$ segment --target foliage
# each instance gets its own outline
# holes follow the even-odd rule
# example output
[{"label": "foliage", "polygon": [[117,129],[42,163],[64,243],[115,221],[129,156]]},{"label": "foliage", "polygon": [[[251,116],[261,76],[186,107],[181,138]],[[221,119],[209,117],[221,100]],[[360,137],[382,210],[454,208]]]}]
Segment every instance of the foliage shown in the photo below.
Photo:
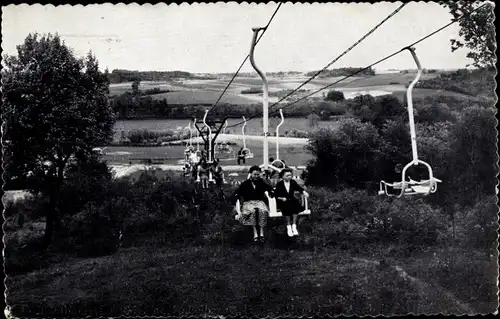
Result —
[{"label": "foliage", "polygon": [[456,203],[471,204],[475,203],[480,196],[485,196],[494,195],[496,190],[498,168],[496,120],[495,115],[497,110],[493,108],[482,108],[473,106],[465,109],[458,123],[454,127],[452,133],[453,139],[451,143],[451,150],[449,162],[450,169],[448,173],[450,186],[450,195]]},{"label": "foliage", "polygon": [[163,142],[175,141],[189,138],[190,134],[188,129],[180,130],[168,130],[161,132],[149,131],[145,129],[140,130],[133,130],[129,131],[127,136],[130,141],[131,145],[152,144],[157,145]]},{"label": "foliage", "polygon": [[436,77],[425,80],[422,80],[417,83],[415,87],[450,91],[464,94],[476,97],[494,98],[495,84],[495,70],[482,68],[474,70],[463,69],[447,72],[442,72]]},{"label": "foliage", "polygon": [[368,95],[359,95],[350,101],[350,110],[354,116],[358,117],[364,122],[369,122],[376,126],[380,130],[386,121],[392,119],[397,119],[405,114],[405,109],[399,100],[395,97],[391,95],[386,95],[375,97]]},{"label": "foliage", "polygon": [[[495,59],[496,42],[494,22],[494,4],[477,1],[440,1],[441,4],[449,9],[454,19],[460,18],[463,15],[467,15],[467,17],[458,21],[460,27],[459,36],[464,40],[450,39],[452,52],[464,47],[468,49],[467,57],[473,60],[473,65],[477,67],[494,67],[496,58]],[[485,3],[484,7],[473,13],[471,12]]]},{"label": "foliage", "polygon": [[371,123],[363,123],[357,119],[345,119],[340,121],[338,129],[334,130],[328,129],[321,129],[311,135],[309,143],[306,147],[316,158],[308,164],[308,183],[323,186],[329,186],[335,189],[340,189],[344,187],[366,187],[367,184],[373,183],[376,164],[375,160],[378,148],[381,141],[376,128]]},{"label": "foliage", "polygon": [[259,87],[255,88],[243,89],[241,92],[241,94],[254,94],[263,93],[263,92],[262,88],[257,88]]},{"label": "foliage", "polygon": [[326,96],[325,99],[327,101],[331,101],[335,102],[337,101],[341,101],[345,99],[343,92],[334,90],[330,90]]},{"label": "foliage", "polygon": [[446,103],[434,104],[426,104],[420,103],[414,105],[415,119],[416,122],[428,123],[443,122],[449,121],[454,122],[456,119],[456,117]]},{"label": "foliage", "polygon": [[457,222],[456,239],[459,244],[468,248],[487,250],[494,253],[498,237],[498,215],[497,196],[488,196],[480,197],[472,207],[465,207],[458,210],[455,218]]},{"label": "foliage", "polygon": [[[34,178],[28,180],[28,187],[36,192],[40,191],[50,196],[52,208],[54,208],[59,189],[64,179],[64,175],[69,159],[73,156],[80,160],[84,160],[92,156],[92,146],[106,144],[111,141],[114,123],[112,111],[108,104],[107,96],[109,87],[107,75],[100,72],[96,58],[90,53],[84,58],[76,58],[68,47],[56,36],[49,35],[40,37],[36,34],[29,34],[22,45],[17,46],[17,56],[5,56],[5,67],[2,71],[4,98],[4,118],[7,122],[4,137],[6,170],[9,178],[16,176],[25,177],[30,171]],[[53,232],[53,224],[57,219],[55,211],[48,209],[46,245],[48,245]]]},{"label": "foliage", "polygon": [[188,72],[178,71],[131,71],[127,70],[115,69],[108,76],[110,83],[117,83],[139,81],[165,81],[177,78],[197,78]]},{"label": "foliage", "polygon": [[[368,75],[372,76],[375,75],[375,72],[371,67],[366,69],[364,68],[347,67],[345,68],[341,68],[329,70],[325,70],[320,73],[318,77],[320,78],[329,77],[335,77],[351,75],[351,74],[356,73],[359,75]],[[306,73],[306,76],[312,76],[318,72],[319,71],[313,71]]]}]

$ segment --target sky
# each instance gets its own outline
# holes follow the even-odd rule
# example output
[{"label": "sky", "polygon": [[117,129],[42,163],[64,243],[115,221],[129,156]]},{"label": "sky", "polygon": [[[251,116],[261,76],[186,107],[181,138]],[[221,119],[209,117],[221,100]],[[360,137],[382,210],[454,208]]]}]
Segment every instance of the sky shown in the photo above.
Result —
[{"label": "sky", "polygon": [[[108,4],[81,6],[25,5],[2,6],[2,46],[4,54],[16,54],[16,46],[22,43],[29,33],[58,33],[68,46],[74,49],[76,55],[83,56],[91,50],[96,56],[102,69],[154,70],[159,71],[179,70],[197,73],[234,73],[249,52],[252,36],[252,27],[265,26],[278,4],[274,2],[259,4],[217,2],[206,4],[174,4],[140,5]],[[304,72],[321,69],[360,38],[399,6],[402,2],[360,3],[335,3],[293,4],[289,2],[283,4],[255,50],[255,62],[264,72],[287,71],[297,71]],[[364,67],[410,44],[450,22],[451,16],[447,9],[432,2],[411,2],[353,50],[330,67]],[[464,56],[468,52],[464,49],[451,53],[450,39],[458,38],[459,24],[453,24],[448,28],[419,44],[415,47],[423,68],[449,69],[463,68],[471,61]],[[415,66],[410,52],[406,51],[374,67],[378,69],[411,69]],[[241,72],[253,72],[251,65],[247,62]]]}]

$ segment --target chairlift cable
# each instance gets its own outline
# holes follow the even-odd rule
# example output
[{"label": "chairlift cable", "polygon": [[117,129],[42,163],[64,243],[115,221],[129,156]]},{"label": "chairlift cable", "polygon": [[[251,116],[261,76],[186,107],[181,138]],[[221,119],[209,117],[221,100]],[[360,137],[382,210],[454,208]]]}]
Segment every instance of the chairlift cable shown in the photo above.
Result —
[{"label": "chairlift cable", "polygon": [[[249,54],[248,53],[246,57],[243,61],[221,94],[218,98],[217,100],[209,111],[210,112],[217,106],[221,99],[240,71],[243,66],[249,58]],[[281,2],[280,2],[267,24],[264,28],[263,32],[260,35],[256,42],[256,46],[260,40],[267,30],[268,28],[275,16],[282,4]]]},{"label": "chairlift cable", "polygon": [[[297,103],[309,97],[330,87],[341,82],[362,72],[401,53],[408,48],[420,43],[421,42],[438,33],[452,25],[473,14],[473,13],[486,6],[489,3],[484,3],[484,4],[469,12],[456,19],[454,19],[450,22],[422,38],[387,56],[375,62],[364,68],[350,74],[340,79],[317,90],[293,102],[287,104],[281,107],[282,109],[288,107]],[[242,124],[242,122],[240,122],[227,127],[231,128]],[[247,122],[252,119],[257,118],[257,116],[254,116],[247,119]],[[269,116],[274,112],[269,111]],[[275,105],[273,104],[269,109]]]},{"label": "chairlift cable", "polygon": [[407,3],[405,2],[391,13],[362,37],[337,57],[330,62],[322,69],[318,71],[311,77],[303,83],[298,87],[288,94],[272,105],[271,104],[270,108],[276,105],[285,100],[296,92],[305,85],[311,81],[319,75],[326,70],[334,63],[347,54],[375,31],[383,24],[391,18],[403,8]]}]

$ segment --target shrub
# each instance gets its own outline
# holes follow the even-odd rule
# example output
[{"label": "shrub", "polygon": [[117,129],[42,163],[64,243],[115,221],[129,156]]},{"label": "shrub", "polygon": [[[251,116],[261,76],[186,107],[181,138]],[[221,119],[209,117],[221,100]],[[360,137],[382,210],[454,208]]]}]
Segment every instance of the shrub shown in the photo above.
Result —
[{"label": "shrub", "polygon": [[75,253],[81,256],[98,256],[112,254],[119,248],[119,238],[124,215],[128,208],[126,199],[120,198],[118,199],[113,199],[100,206],[93,202],[88,203],[80,212],[70,217],[66,223],[68,228],[67,231],[67,240],[61,244],[62,248]]},{"label": "shrub", "polygon": [[241,94],[256,94],[263,93],[263,92],[262,88],[248,88],[250,89],[245,89],[241,91]]}]

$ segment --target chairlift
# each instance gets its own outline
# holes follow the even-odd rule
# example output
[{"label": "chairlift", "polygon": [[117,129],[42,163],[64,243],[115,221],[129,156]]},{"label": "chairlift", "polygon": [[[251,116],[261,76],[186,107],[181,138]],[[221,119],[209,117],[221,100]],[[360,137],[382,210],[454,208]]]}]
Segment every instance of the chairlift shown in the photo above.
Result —
[{"label": "chairlift", "polygon": [[[276,218],[283,217],[283,215],[281,211],[277,209],[277,207],[276,198],[270,196],[268,192],[265,192],[269,205],[268,204],[269,212],[269,218]],[[311,211],[308,206],[308,200],[305,196],[301,196],[302,200],[302,207],[304,207],[304,210],[297,215],[299,216],[307,216],[311,215]],[[238,215],[241,215],[241,205],[239,199],[236,202],[236,207],[235,207],[237,214],[234,219],[238,219]]]},{"label": "chairlift", "polygon": [[281,118],[281,122],[277,125],[276,132],[276,159],[270,164],[273,166],[281,170],[282,168],[283,170],[286,166],[285,163],[281,160],[279,158],[279,130],[280,126],[284,123],[284,117],[282,109],[279,110]]},{"label": "chairlift", "polygon": [[245,128],[247,124],[246,118],[243,115],[243,119],[244,123],[242,127],[242,134],[243,146],[242,155],[244,155],[246,159],[249,159],[254,157],[254,155],[255,154],[251,153],[250,149],[246,147]]},{"label": "chairlift", "polygon": [[[257,35],[260,30],[264,28],[253,28],[253,37],[250,54],[250,61],[252,65],[260,75],[264,83],[264,128],[265,137],[267,137],[267,93],[267,82],[263,73],[256,67],[253,56]],[[282,212],[277,209],[276,199],[270,197],[269,193],[265,191],[269,205],[269,217],[272,218],[282,217],[283,216]],[[268,163],[268,152],[266,138],[264,140],[264,163],[261,167],[273,169],[279,172],[282,170],[272,164],[277,164],[280,162],[284,165],[282,161],[277,162],[276,160],[272,163]],[[305,209],[297,215],[299,216],[310,215],[311,211],[308,207],[308,199],[302,195],[302,205]],[[241,205],[238,199],[236,202],[236,208],[237,214],[235,217],[236,220],[241,214]],[[280,112],[282,119],[281,123],[278,125],[276,134],[278,139],[279,126],[285,121],[281,109]],[[242,128],[244,147],[245,148],[245,141],[244,128],[246,125],[246,120],[243,116],[244,124]],[[279,160],[279,156],[278,141],[277,142],[277,160]],[[249,178],[250,174],[246,177]]]},{"label": "chairlift", "polygon": [[[229,146],[227,142],[223,140],[220,144],[216,144],[217,149],[218,153],[223,154],[232,154],[233,152],[233,150],[231,146]],[[227,120],[226,120],[223,127],[223,135],[227,134],[226,133],[226,129],[228,125]]]},{"label": "chairlift", "polygon": [[[206,120],[209,110],[206,110],[203,119],[203,123],[207,129],[208,131],[208,135],[207,137],[209,149],[208,150],[208,160],[207,162],[210,166],[213,162],[213,160],[211,156],[211,152],[212,142],[211,144],[212,138],[212,132],[211,127],[207,124]],[[209,183],[215,183],[215,181],[213,178],[211,171],[209,171]]]},{"label": "chairlift", "polygon": [[[414,119],[412,99],[412,91],[414,86],[420,79],[422,72],[422,68],[417,56],[413,47],[408,47],[407,50],[409,50],[418,68],[417,74],[415,78],[409,86],[407,90],[407,96],[408,110],[410,129],[411,141],[413,160],[404,167],[402,171],[402,177],[401,182],[388,183],[382,180],[380,183],[379,195],[395,196],[399,198],[404,195],[428,195],[437,191],[437,183],[443,182],[435,177],[434,177],[432,168],[429,164],[419,159],[417,150],[416,133]],[[407,176],[407,170],[412,166],[417,166],[422,165],[427,168],[429,178],[421,181],[416,181]],[[390,189],[399,190],[399,192],[391,192]]]}]

